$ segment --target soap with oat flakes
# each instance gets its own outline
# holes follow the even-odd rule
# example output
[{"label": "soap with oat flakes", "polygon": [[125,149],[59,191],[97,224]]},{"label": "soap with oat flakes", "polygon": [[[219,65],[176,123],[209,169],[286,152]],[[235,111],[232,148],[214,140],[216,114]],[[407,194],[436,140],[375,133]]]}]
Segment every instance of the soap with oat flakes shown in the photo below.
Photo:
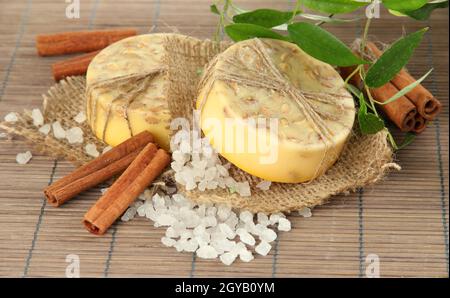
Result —
[{"label": "soap with oat flakes", "polygon": [[353,98],[345,88],[343,80],[333,67],[310,56],[293,43],[270,39],[251,39],[234,44],[210,62],[203,75],[196,104],[200,112],[200,125],[204,134],[209,138],[212,145],[226,159],[242,170],[265,180],[278,182],[295,183],[310,181],[323,173],[335,163],[351,133],[355,115],[355,108]]}]

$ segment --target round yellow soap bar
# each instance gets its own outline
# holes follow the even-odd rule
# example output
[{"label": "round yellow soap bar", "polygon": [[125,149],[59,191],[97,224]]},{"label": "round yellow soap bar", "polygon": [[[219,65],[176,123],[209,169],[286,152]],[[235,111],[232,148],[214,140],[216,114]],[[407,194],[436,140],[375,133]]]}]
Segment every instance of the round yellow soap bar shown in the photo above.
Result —
[{"label": "round yellow soap bar", "polygon": [[[164,73],[159,70],[166,68],[163,58],[165,50],[164,41],[165,34],[147,34],[127,38],[111,45],[100,52],[89,65],[86,78],[87,98],[86,104],[87,118],[90,126],[97,137],[112,146],[118,145],[133,135],[146,130],[152,133],[157,143],[164,149],[169,150],[169,139],[171,114],[168,106],[167,91],[169,82]],[[142,77],[135,77],[142,73]]]},{"label": "round yellow soap bar", "polygon": [[200,126],[212,145],[224,157],[239,168],[262,179],[279,182],[294,183],[309,181],[320,175],[332,166],[339,156],[351,132],[355,116],[355,108],[353,98],[345,88],[343,80],[333,67],[310,56],[292,43],[269,39],[251,39],[234,44],[215,58],[205,70],[197,100],[197,107],[200,111]]}]

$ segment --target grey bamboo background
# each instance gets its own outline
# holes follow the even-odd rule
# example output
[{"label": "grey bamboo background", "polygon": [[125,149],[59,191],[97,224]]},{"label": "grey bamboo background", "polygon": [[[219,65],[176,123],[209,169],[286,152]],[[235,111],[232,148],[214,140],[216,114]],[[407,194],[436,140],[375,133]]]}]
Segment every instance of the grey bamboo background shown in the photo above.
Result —
[{"label": "grey bamboo background", "polygon": [[[159,241],[165,231],[154,228],[147,220],[137,220],[127,223],[118,223],[103,237],[95,237],[88,234],[80,223],[82,216],[99,195],[99,189],[92,189],[58,209],[46,205],[41,191],[44,186],[71,171],[73,167],[68,162],[55,160],[36,153],[28,165],[16,165],[15,155],[30,148],[20,139],[0,139],[0,276],[36,277],[41,276],[64,277],[66,265],[65,258],[68,254],[80,255],[82,277],[123,276],[252,276],[365,277],[366,259],[367,254],[377,254],[380,259],[380,274],[385,277],[429,277],[448,276],[449,255],[448,238],[448,42],[448,10],[435,13],[430,22],[415,22],[402,18],[395,18],[385,13],[373,24],[371,34],[381,41],[392,42],[405,31],[412,32],[423,26],[432,27],[408,67],[418,77],[433,67],[434,71],[424,84],[445,104],[443,113],[414,144],[397,154],[396,158],[403,168],[401,172],[391,174],[385,181],[352,195],[335,197],[330,204],[315,209],[310,219],[292,215],[293,229],[290,233],[282,233],[271,254],[247,264],[239,262],[228,268],[215,260],[200,260],[187,253],[179,254],[172,248],[164,248]],[[63,58],[41,58],[36,55],[33,41],[36,34],[63,31],[130,26],[139,28],[141,32],[166,32],[176,30],[182,33],[205,38],[212,37],[217,19],[209,11],[210,0],[115,1],[97,0],[93,1],[81,0],[81,18],[73,20],[65,17],[66,1],[46,0],[0,0],[0,117],[11,111],[20,111],[24,108],[41,107],[41,95],[53,84],[50,68],[51,63]],[[327,27],[346,42],[351,42],[361,31],[361,22]],[[256,1],[236,1],[248,8],[264,7],[287,8],[293,6],[287,1]]]}]

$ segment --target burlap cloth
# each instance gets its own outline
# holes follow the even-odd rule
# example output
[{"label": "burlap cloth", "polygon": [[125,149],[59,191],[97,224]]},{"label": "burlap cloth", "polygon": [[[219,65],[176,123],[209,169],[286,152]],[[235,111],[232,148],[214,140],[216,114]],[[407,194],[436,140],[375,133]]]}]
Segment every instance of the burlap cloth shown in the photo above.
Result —
[{"label": "burlap cloth", "polygon": [[[220,189],[203,192],[195,191],[186,192],[182,186],[178,187],[179,191],[185,193],[188,197],[197,202],[228,203],[234,208],[271,213],[280,211],[287,212],[307,207],[312,207],[325,203],[331,196],[342,193],[346,194],[359,188],[375,183],[384,177],[389,169],[399,169],[398,165],[393,162],[393,153],[387,141],[385,130],[373,135],[360,135],[355,128],[353,133],[338,161],[324,174],[309,183],[291,184],[273,182],[269,190],[263,191],[254,186],[261,180],[244,172],[233,166],[230,170],[231,175],[238,181],[249,181],[252,193],[251,197],[242,197],[235,193],[231,194],[226,190]],[[95,143],[100,151],[106,146],[94,136],[87,123],[79,124],[72,119],[85,107],[85,77],[77,76],[68,78],[52,86],[44,97],[43,108],[45,123],[50,123],[59,120],[64,128],[81,127],[84,133],[84,144],[71,145],[65,140],[54,138],[53,134],[45,135],[39,132],[33,124],[30,111],[25,111],[19,114],[19,121],[15,123],[2,122],[0,126],[10,133],[22,136],[38,151],[54,157],[71,161],[78,166],[93,158],[85,153],[84,147],[88,143]],[[199,71],[217,54],[225,49],[226,45],[218,46],[210,41],[202,41],[175,35],[168,40],[167,50],[168,78],[172,81],[169,100],[169,104],[173,117],[183,116],[190,118],[197,94],[197,86],[200,78]]]}]

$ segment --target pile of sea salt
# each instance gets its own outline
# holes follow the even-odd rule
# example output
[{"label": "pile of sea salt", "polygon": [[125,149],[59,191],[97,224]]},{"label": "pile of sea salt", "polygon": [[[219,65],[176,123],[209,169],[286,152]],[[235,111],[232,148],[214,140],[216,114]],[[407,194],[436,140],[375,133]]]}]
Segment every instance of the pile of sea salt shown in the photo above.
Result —
[{"label": "pile of sea salt", "polygon": [[[247,181],[243,182],[239,182],[229,175],[229,169],[231,165],[230,163],[223,164],[216,150],[213,149],[209,142],[208,138],[194,138],[199,135],[199,131],[192,131],[193,138],[192,142],[188,131],[184,130],[180,130],[172,137],[171,142],[172,160],[171,167],[175,172],[174,177],[177,183],[181,184],[189,191],[196,189],[200,191],[213,190],[218,188],[227,189],[232,193],[236,192],[241,196],[246,197],[251,195],[250,185]],[[267,183],[270,187],[270,182],[264,181],[264,187],[268,188]]]},{"label": "pile of sea salt", "polygon": [[244,262],[249,262],[254,259],[254,253],[264,256],[269,253],[277,236],[276,230],[281,231],[291,231],[291,222],[281,213],[276,213],[269,216],[263,213],[253,214],[248,211],[242,211],[238,214],[225,204],[203,204],[199,205],[194,203],[180,194],[175,194],[171,196],[158,194],[152,195],[148,189],[122,216],[122,221],[129,221],[137,214],[154,222],[154,226],[167,228],[164,236],[160,240],[165,246],[173,247],[179,252],[188,252],[195,253],[199,258],[210,259],[219,258],[225,265],[230,265],[238,258]]},{"label": "pile of sea salt", "polygon": [[[75,126],[67,129],[63,127],[59,121],[55,121],[52,123],[44,123],[44,118],[40,109],[33,109],[31,112],[31,117],[34,125],[42,135],[48,135],[52,130],[54,138],[59,139],[65,139],[70,145],[82,144],[84,141],[83,130],[79,127]],[[100,154],[95,144],[87,143],[84,148],[87,155],[94,157],[98,157]],[[21,164],[27,163],[31,158],[29,152],[24,153],[19,153],[16,157],[16,161]],[[17,114],[12,112],[5,115],[4,120],[7,122],[14,123],[19,120]],[[81,124],[86,121],[86,115],[82,110],[73,118],[75,122]],[[104,148],[103,153],[112,148],[108,146],[109,147]]]},{"label": "pile of sea salt", "polygon": [[[278,237],[276,231],[291,231],[291,223],[283,213],[277,213],[269,215],[262,213],[253,214],[248,211],[235,212],[232,208],[225,204],[197,204],[180,194],[169,195],[159,194],[152,195],[149,189],[122,216],[122,221],[128,221],[136,215],[147,218],[154,222],[154,227],[163,227],[167,230],[161,240],[164,246],[173,247],[179,252],[188,252],[195,253],[199,258],[210,259],[219,258],[225,265],[230,265],[238,258],[244,262],[252,262],[255,253],[265,257],[271,251],[273,243]],[[195,142],[195,136],[200,134],[192,131],[194,138],[191,144],[190,133],[182,129],[174,135],[171,140],[172,160],[171,167],[175,172],[174,179],[188,190],[195,190],[204,191],[208,189],[225,188],[242,196],[251,196],[250,185],[246,182],[238,182],[229,175],[230,164],[223,164],[217,153],[211,146],[207,138],[199,138]],[[268,190],[270,186],[270,181],[262,181],[255,186],[263,190]],[[298,212],[305,216],[310,216],[309,207]]]}]

